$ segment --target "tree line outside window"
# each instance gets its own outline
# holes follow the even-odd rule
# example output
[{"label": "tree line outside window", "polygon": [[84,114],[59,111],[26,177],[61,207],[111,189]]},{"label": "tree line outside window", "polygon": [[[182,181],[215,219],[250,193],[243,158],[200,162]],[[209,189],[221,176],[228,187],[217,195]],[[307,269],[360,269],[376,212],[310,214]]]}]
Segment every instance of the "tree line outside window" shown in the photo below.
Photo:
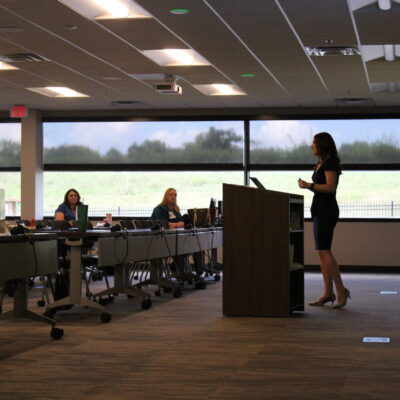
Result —
[{"label": "tree line outside window", "polygon": [[[131,142],[124,152],[113,147],[103,154],[88,146],[76,144],[62,144],[58,146],[44,148],[44,163],[49,164],[56,164],[97,163],[102,164],[125,163],[137,164],[154,163],[182,163],[186,164],[195,163],[241,163],[243,158],[243,138],[232,129],[220,129],[210,126],[208,131],[199,133],[193,141],[184,143],[182,147],[173,147],[160,140],[145,140],[141,143]],[[378,140],[373,142],[357,141],[340,145],[338,149],[342,163],[369,163],[373,164],[386,163],[400,163],[400,147],[397,143]],[[254,145],[250,153],[250,163],[257,164],[313,164],[315,160],[310,151],[309,143],[301,143],[290,148],[284,149],[275,147],[269,148],[258,148]],[[4,167],[15,167],[20,165],[20,142],[2,138],[0,142],[0,164]]]}]

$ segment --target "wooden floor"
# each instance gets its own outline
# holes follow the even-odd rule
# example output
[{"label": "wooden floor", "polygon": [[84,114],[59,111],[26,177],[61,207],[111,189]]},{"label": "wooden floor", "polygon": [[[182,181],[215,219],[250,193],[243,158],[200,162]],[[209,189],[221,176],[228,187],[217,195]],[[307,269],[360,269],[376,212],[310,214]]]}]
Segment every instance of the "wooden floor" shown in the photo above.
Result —
[{"label": "wooden floor", "polygon": [[[0,321],[0,399],[38,399],[91,399],[95,400],[142,399],[202,399],[252,400],[257,399],[299,399],[384,400],[400,398],[400,295],[380,295],[381,290],[400,290],[400,276],[384,274],[345,274],[344,279],[353,296],[345,310],[334,310],[329,307],[306,307],[305,313],[286,318],[239,318],[225,317],[221,314],[222,282],[211,284],[204,291],[185,290],[180,300],[168,294],[153,298],[153,308],[142,312],[137,301],[119,296],[109,309],[114,319],[108,324],[101,324],[98,311],[78,307],[57,314],[58,325],[65,330],[65,336],[57,342],[49,337],[50,326],[36,322],[24,321]],[[306,277],[306,300],[310,301],[320,294],[321,275],[308,273]],[[391,344],[364,344],[361,339],[366,336],[391,338]],[[3,311],[10,309],[10,298],[4,302]],[[38,289],[31,289],[30,298],[37,296]]]}]

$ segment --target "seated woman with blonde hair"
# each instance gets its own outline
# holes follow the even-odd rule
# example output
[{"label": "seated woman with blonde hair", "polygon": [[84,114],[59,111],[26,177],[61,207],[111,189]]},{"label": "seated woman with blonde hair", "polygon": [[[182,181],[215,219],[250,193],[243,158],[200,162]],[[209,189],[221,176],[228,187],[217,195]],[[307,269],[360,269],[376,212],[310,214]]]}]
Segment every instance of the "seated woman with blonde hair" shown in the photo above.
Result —
[{"label": "seated woman with blonde hair", "polygon": [[156,207],[155,207],[151,216],[151,219],[156,220],[163,221],[168,223],[169,229],[180,228],[184,227],[184,224],[182,216],[180,213],[180,209],[177,203],[177,191],[173,188],[168,188],[165,192],[162,202]]}]

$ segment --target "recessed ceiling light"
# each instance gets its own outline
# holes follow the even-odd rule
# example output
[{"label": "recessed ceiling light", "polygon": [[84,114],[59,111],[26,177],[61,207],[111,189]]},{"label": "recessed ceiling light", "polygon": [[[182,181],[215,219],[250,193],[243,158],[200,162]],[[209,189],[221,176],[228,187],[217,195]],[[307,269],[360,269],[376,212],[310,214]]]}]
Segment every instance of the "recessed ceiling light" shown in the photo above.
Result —
[{"label": "recessed ceiling light", "polygon": [[92,1],[84,0],[59,0],[59,1],[85,17],[89,19],[109,19],[132,18],[151,18],[152,16],[143,8],[133,0],[90,0]]},{"label": "recessed ceiling light", "polygon": [[0,70],[14,70],[18,69],[18,68],[14,66],[1,61],[0,62]]},{"label": "recessed ceiling light", "polygon": [[52,87],[48,86],[50,87],[38,87],[28,88],[26,89],[49,97],[61,98],[72,97],[90,97],[87,95],[74,90],[67,87]]},{"label": "recessed ceiling light", "polygon": [[244,73],[240,75],[242,76],[240,77],[242,77],[246,78],[253,77],[256,75],[252,73]]},{"label": "recessed ceiling light", "polygon": [[198,85],[193,85],[195,88],[204,94],[210,96],[228,96],[243,95],[247,94],[242,90],[235,84],[200,84]]},{"label": "recessed ceiling light", "polygon": [[171,13],[175,15],[183,15],[189,13],[189,10],[187,9],[182,9],[176,8],[178,9],[171,9],[170,12]]},{"label": "recessed ceiling light", "polygon": [[161,49],[159,50],[146,50],[142,51],[143,55],[149,58],[156,63],[161,66],[200,66],[211,65],[204,57],[202,57],[199,53],[192,49]]},{"label": "recessed ceiling light", "polygon": [[0,32],[7,32],[14,33],[23,32],[24,30],[25,29],[15,26],[0,26]]},{"label": "recessed ceiling light", "polygon": [[306,46],[305,49],[308,55],[313,56],[333,56],[337,55],[342,56],[347,56],[360,55],[359,49],[355,46],[337,46],[315,47],[310,47]]}]

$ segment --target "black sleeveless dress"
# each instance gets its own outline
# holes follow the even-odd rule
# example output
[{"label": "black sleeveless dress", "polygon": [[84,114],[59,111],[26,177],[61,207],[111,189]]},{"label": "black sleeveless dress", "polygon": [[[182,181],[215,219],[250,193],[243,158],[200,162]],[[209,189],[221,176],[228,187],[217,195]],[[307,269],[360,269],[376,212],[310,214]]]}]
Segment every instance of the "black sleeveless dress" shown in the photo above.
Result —
[{"label": "black sleeveless dress", "polygon": [[[333,237],[333,232],[339,217],[339,208],[336,199],[336,193],[326,193],[314,192],[314,195],[311,207],[311,216],[312,216],[315,245],[316,250],[330,250]],[[328,158],[325,162],[321,164],[318,170],[314,171],[312,178],[313,184],[327,184],[326,180],[325,171],[335,171],[337,175],[337,184],[339,183],[340,167],[339,162],[334,159]]]}]

